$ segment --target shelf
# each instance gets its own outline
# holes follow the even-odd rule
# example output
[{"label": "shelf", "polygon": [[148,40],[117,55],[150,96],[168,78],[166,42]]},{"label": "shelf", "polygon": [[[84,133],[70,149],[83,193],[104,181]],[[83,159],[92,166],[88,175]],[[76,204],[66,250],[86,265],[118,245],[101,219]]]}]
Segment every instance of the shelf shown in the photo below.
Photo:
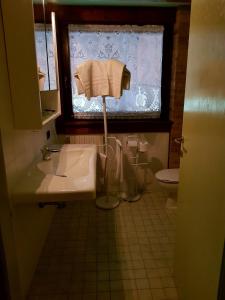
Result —
[{"label": "shelf", "polygon": [[42,124],[43,126],[47,124],[49,122],[55,119],[62,114],[59,112],[55,112],[57,113],[51,113],[46,116],[42,116]]}]

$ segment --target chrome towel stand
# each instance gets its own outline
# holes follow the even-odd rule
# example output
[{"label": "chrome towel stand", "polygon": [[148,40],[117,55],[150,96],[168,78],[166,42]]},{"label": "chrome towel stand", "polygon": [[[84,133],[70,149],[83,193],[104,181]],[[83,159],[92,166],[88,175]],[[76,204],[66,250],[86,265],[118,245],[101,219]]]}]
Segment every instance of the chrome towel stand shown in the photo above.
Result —
[{"label": "chrome towel stand", "polygon": [[105,210],[116,208],[120,203],[120,202],[119,198],[115,197],[116,196],[109,195],[108,186],[108,133],[107,120],[106,101],[106,96],[102,96],[103,111],[104,125],[104,152],[106,156],[105,166],[104,175],[104,183],[105,195],[102,196],[97,198],[96,201],[96,205],[98,208],[107,209]]}]

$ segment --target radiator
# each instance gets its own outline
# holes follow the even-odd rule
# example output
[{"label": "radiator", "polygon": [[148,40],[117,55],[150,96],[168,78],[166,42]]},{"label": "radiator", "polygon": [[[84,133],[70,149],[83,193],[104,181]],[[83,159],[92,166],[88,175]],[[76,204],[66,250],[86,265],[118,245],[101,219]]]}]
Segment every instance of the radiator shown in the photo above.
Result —
[{"label": "radiator", "polygon": [[[104,136],[102,135],[72,135],[74,136],[70,136],[70,143],[73,144],[93,144],[97,145],[97,146],[105,144],[104,143]],[[98,148],[98,150],[103,150],[99,148],[101,148],[102,147],[98,147]]]}]

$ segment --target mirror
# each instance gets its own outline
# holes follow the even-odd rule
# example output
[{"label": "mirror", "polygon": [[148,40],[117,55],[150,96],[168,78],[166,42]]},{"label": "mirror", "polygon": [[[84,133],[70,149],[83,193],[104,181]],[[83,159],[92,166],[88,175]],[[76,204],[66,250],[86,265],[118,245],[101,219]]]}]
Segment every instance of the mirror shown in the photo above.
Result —
[{"label": "mirror", "polygon": [[37,67],[39,82],[39,87],[40,91],[58,90],[57,69],[57,50],[56,46],[55,25],[55,17],[53,12],[51,16],[47,9],[47,4],[45,0],[37,0],[33,2],[34,12],[34,16],[35,22],[34,26],[35,34],[36,54],[37,62]]},{"label": "mirror", "polygon": [[55,13],[50,11],[47,0],[37,0],[33,3],[34,17],[35,22],[34,27],[34,31],[36,51],[37,70],[38,74],[40,95],[40,99],[42,115],[42,123],[43,125],[55,118],[61,114],[60,93],[59,86],[58,63],[57,45],[56,34],[56,30]]}]

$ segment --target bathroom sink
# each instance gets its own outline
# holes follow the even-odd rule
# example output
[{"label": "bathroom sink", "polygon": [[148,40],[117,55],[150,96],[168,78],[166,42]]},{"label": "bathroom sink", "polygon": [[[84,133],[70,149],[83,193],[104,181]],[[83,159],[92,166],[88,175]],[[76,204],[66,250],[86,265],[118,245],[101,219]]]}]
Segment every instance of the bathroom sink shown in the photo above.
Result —
[{"label": "bathroom sink", "polygon": [[81,199],[94,199],[96,196],[96,165],[97,149],[96,145],[65,144],[61,148],[61,152],[51,153],[51,159],[39,161],[27,172],[27,177],[22,180],[15,191],[14,195],[18,202],[27,202],[31,198],[39,202],[71,201]]},{"label": "bathroom sink", "polygon": [[59,154],[53,153],[50,160],[44,161],[44,160],[37,163],[37,166],[38,170],[39,170],[45,174],[56,174],[56,171],[58,163],[59,158]]}]

